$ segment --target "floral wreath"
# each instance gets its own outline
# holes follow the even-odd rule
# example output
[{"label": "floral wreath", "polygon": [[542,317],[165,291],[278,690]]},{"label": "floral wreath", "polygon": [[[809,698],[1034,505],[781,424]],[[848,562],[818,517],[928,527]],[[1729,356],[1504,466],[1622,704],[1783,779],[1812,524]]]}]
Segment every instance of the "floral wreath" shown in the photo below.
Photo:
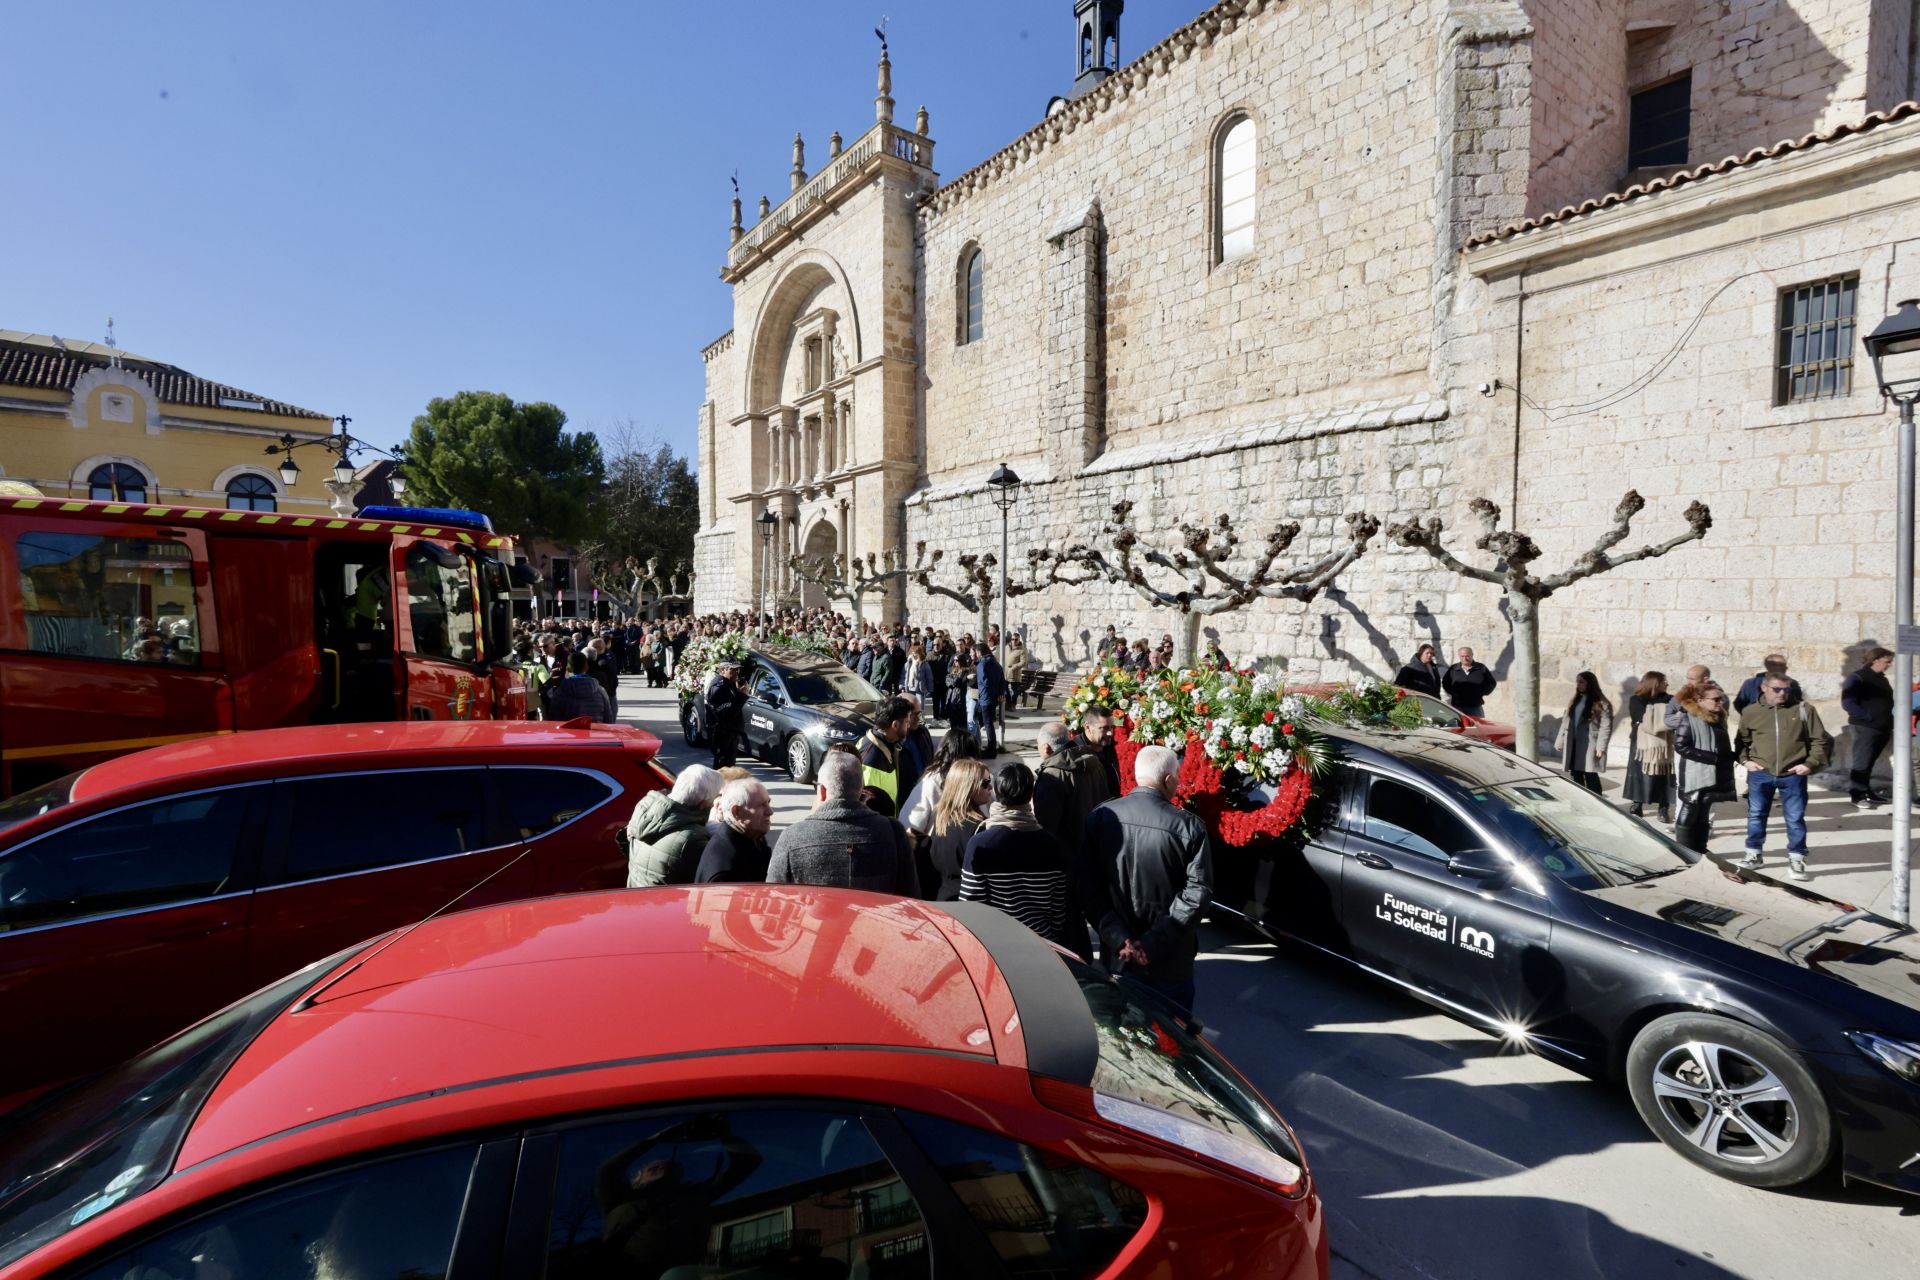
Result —
[{"label": "floral wreath", "polygon": [[840,656],[826,636],[818,631],[796,634],[772,632],[762,641],[756,640],[744,632],[735,630],[716,638],[696,639],[688,645],[679,658],[673,678],[674,687],[685,698],[700,696],[710,671],[722,660],[744,661],[753,645],[795,649],[838,662]]},{"label": "floral wreath", "polygon": [[1310,722],[1414,728],[1424,723],[1416,703],[1403,700],[1402,690],[1373,681],[1339,686],[1321,697],[1290,693],[1276,674],[1202,668],[1138,675],[1103,665],[1078,682],[1063,704],[1063,717],[1076,732],[1089,706],[1105,705],[1115,713],[1114,738],[1123,795],[1133,790],[1134,764],[1142,747],[1159,744],[1183,753],[1175,802],[1194,811],[1223,842],[1236,848],[1287,833],[1299,822],[1331,757],[1327,742]]}]

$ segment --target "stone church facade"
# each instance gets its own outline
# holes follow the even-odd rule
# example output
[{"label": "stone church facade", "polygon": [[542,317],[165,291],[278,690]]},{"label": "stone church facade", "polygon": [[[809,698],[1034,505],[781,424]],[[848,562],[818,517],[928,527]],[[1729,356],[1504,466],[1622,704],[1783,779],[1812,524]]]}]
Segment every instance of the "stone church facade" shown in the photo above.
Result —
[{"label": "stone church facade", "polygon": [[[1817,698],[1833,697],[1849,647],[1890,634],[1894,440],[1856,336],[1920,289],[1920,139],[1913,0],[1225,0],[1122,64],[1117,0],[1058,0],[1079,35],[1074,77],[1034,127],[958,178],[938,177],[927,111],[899,123],[883,58],[873,126],[810,176],[797,138],[790,196],[746,226],[738,209],[723,278],[733,289],[735,328],[705,349],[697,610],[748,608],[769,597],[816,599],[785,566],[792,555],[998,551],[1001,518],[984,481],[1004,461],[1024,480],[1010,515],[1016,577],[1026,549],[1092,539],[1115,501],[1132,500],[1143,537],[1173,544],[1179,524],[1230,514],[1251,547],[1278,521],[1299,521],[1301,561],[1334,547],[1346,513],[1444,519],[1464,556],[1466,502],[1491,497],[1560,564],[1589,547],[1627,487],[1647,495],[1634,543],[1676,533],[1689,500],[1707,501],[1716,525],[1704,542],[1568,589],[1541,611],[1546,706],[1586,667],[1617,688],[1648,667],[1744,673],[1781,648]],[[1312,606],[1267,600],[1207,620],[1231,655],[1282,659],[1296,678],[1391,674],[1424,639],[1509,659],[1498,597],[1383,539]],[[1178,616],[1120,588],[1088,585],[1021,596],[1011,609],[1043,666],[1074,667],[1109,622],[1131,636],[1180,631]],[[899,584],[867,610],[965,630],[974,620],[948,601]]]}]

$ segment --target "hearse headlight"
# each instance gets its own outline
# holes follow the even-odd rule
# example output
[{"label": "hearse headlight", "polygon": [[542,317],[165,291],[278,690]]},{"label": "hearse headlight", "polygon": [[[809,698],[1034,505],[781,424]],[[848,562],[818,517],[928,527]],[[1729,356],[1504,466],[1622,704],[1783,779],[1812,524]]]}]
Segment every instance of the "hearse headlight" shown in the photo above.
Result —
[{"label": "hearse headlight", "polygon": [[1896,1039],[1865,1031],[1849,1030],[1845,1034],[1857,1049],[1896,1075],[1912,1083],[1920,1084],[1920,1043]]}]

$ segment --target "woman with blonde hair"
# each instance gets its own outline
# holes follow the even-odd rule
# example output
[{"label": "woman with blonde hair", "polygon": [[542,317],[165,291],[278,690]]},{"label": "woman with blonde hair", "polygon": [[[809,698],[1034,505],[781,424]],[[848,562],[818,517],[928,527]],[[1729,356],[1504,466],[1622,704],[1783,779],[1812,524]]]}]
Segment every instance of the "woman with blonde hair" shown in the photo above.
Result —
[{"label": "woman with blonde hair", "polygon": [[966,847],[984,819],[994,793],[985,763],[973,758],[959,758],[948,764],[932,821],[932,840],[929,851],[933,879],[922,885],[927,897],[935,901],[959,900]]}]

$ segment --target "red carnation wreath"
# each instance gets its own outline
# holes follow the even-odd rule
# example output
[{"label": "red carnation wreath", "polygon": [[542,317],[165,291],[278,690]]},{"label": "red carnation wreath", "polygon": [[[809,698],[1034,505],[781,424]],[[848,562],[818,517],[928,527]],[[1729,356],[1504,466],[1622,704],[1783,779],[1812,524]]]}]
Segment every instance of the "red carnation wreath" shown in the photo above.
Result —
[{"label": "red carnation wreath", "polygon": [[[1281,836],[1299,821],[1312,795],[1312,780],[1302,768],[1289,768],[1274,788],[1274,797],[1266,804],[1252,811],[1229,808],[1224,792],[1225,774],[1207,755],[1197,735],[1190,735],[1183,757],[1175,800],[1201,817],[1211,831],[1230,847],[1243,848],[1259,839]],[[1124,725],[1116,723],[1113,730],[1123,796],[1134,788],[1134,764],[1142,745],[1133,742]]]}]

